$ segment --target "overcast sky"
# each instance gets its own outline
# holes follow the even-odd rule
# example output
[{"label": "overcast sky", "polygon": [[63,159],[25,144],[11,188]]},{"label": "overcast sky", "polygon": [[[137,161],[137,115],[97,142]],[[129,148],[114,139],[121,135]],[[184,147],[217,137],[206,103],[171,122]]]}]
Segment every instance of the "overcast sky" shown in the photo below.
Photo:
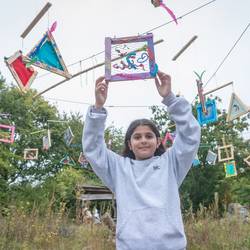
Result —
[{"label": "overcast sky", "polygon": [[[7,0],[1,0],[1,9],[0,70],[8,83],[15,82],[4,63],[3,56],[10,56],[18,50],[22,50],[24,55],[28,53],[54,21],[57,21],[57,28],[53,34],[66,65],[75,65],[67,67],[70,73],[74,74],[82,69],[88,68],[104,61],[104,52],[97,56],[96,54],[104,50],[104,40],[106,36],[113,37],[130,36],[144,33],[153,30],[154,40],[164,39],[163,43],[155,46],[155,57],[159,68],[172,76],[173,92],[179,92],[192,102],[197,93],[194,70],[199,73],[205,70],[203,80],[205,84],[214,73],[224,58],[250,22],[250,0],[218,0],[214,1],[196,0],[183,1],[179,0],[163,0],[178,18],[207,3],[212,2],[200,9],[193,12],[179,20],[178,26],[173,22],[158,28],[172,19],[163,8],[154,8],[150,0],[74,0],[70,1],[62,0],[51,0],[52,6],[49,11],[30,32],[25,39],[21,39],[20,35],[47,2],[43,0]],[[234,85],[223,89],[214,93],[222,98],[222,103],[218,107],[227,109],[233,89],[246,105],[250,106],[249,90],[250,68],[250,26],[216,74],[206,86],[205,92],[233,80]],[[83,103],[94,103],[94,80],[99,76],[104,74],[104,66],[75,78],[43,94],[44,98],[57,105],[60,111],[71,112],[78,112],[85,115],[88,106]],[[110,83],[109,95],[106,105],[111,106],[140,106],[161,105],[161,99],[156,90],[153,79],[144,81],[116,82]],[[150,118],[151,112],[147,107],[108,107],[109,115],[107,126],[113,122],[115,126],[126,128],[132,120],[143,117]],[[62,80],[63,78],[36,68],[40,72],[31,87],[40,92]],[[173,56],[195,35],[199,36],[195,41],[176,61],[172,61]],[[91,57],[80,64],[78,61]]]}]

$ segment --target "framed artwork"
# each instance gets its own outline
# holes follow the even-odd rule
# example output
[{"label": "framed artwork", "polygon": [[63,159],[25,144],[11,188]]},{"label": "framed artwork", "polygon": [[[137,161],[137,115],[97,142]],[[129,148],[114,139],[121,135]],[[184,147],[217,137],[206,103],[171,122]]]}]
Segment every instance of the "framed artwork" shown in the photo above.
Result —
[{"label": "framed artwork", "polygon": [[37,43],[27,55],[27,59],[28,58],[30,63],[41,68],[62,76],[66,78],[71,78],[71,75],[70,75],[64,62],[57,45],[53,37],[52,33],[49,31],[44,34],[44,35],[41,40]]},{"label": "framed artwork", "polygon": [[69,156],[68,155],[64,156],[61,160],[60,163],[64,165],[75,166],[75,161]]},{"label": "framed artwork", "polygon": [[234,150],[233,145],[226,145],[224,146],[219,146],[218,149],[218,161],[220,162],[232,160],[234,159]]},{"label": "framed artwork", "polygon": [[213,152],[210,150],[208,150],[208,153],[206,157],[206,162],[210,165],[215,165],[217,157],[217,154]]},{"label": "framed artwork", "polygon": [[8,143],[12,144],[14,141],[15,130],[15,126],[6,125],[2,124],[0,124],[0,142]]},{"label": "framed artwork", "polygon": [[72,131],[70,127],[68,127],[65,132],[64,135],[64,140],[66,145],[69,146],[70,146],[71,142],[72,143],[74,136]]},{"label": "framed artwork", "polygon": [[8,58],[5,58],[5,62],[12,75],[18,84],[18,85],[21,90],[21,91],[26,92],[30,87],[32,83],[37,75],[37,72],[31,66],[27,67],[25,61],[25,57],[23,56],[21,51],[17,51],[16,53]]},{"label": "framed artwork", "polygon": [[244,161],[250,168],[250,154],[248,157],[244,159]]},{"label": "framed artwork", "polygon": [[24,149],[24,159],[27,160],[37,160],[38,158],[38,149],[36,148],[26,148],[28,149]]},{"label": "framed artwork", "polygon": [[192,164],[194,167],[198,167],[200,165],[200,161],[198,157],[198,155],[196,155],[194,160],[193,160]]},{"label": "framed artwork", "polygon": [[116,38],[105,37],[105,79],[109,81],[116,81],[135,80],[146,79],[155,77],[158,70],[157,64],[155,63],[155,59],[153,39],[153,34],[149,32],[149,34],[141,36],[136,36]]},{"label": "framed artwork", "polygon": [[206,109],[206,113],[203,113],[202,109],[202,105],[200,103],[196,106],[197,112],[197,117],[199,124],[200,122],[201,127],[202,125],[214,122],[218,121],[217,120],[217,113],[216,104],[215,100],[207,100],[205,104]]},{"label": "framed artwork", "polygon": [[226,174],[226,178],[230,177],[237,176],[237,173],[235,161],[231,161],[231,162],[224,163],[224,169]]},{"label": "framed artwork", "polygon": [[42,149],[45,151],[49,150],[49,149],[51,146],[51,138],[50,131],[49,129],[46,136],[43,136],[42,141],[43,139],[43,145]]},{"label": "framed artwork", "polygon": [[232,93],[231,99],[230,101],[228,113],[227,118],[227,122],[231,121],[249,112],[250,110],[250,108],[245,105],[238,96],[234,93]]},{"label": "framed artwork", "polygon": [[78,159],[78,163],[80,163],[83,167],[87,167],[88,163],[88,162],[83,153],[84,152],[81,152]]}]

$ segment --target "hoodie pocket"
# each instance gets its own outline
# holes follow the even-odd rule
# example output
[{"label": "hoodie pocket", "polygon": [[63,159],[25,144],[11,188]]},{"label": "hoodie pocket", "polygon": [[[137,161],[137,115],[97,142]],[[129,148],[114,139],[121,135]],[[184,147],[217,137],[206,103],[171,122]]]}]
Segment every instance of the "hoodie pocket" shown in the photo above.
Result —
[{"label": "hoodie pocket", "polygon": [[171,222],[171,218],[168,217],[166,209],[162,208],[154,208],[147,208],[135,210],[131,212],[130,216],[117,232],[117,239],[120,243],[124,243],[128,247],[133,247],[130,249],[137,249],[136,247],[137,245],[139,250],[144,248],[142,246],[146,247],[143,249],[155,249],[156,245],[160,249],[165,246],[165,249],[180,249],[181,247],[185,247],[186,241],[184,234],[175,224]]}]

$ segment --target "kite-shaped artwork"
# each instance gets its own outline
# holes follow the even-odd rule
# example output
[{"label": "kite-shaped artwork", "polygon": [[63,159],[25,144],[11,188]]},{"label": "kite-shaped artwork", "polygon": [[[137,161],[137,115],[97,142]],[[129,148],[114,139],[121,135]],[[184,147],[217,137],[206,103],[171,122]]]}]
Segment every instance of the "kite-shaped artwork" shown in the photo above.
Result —
[{"label": "kite-shaped artwork", "polygon": [[219,146],[218,149],[218,161],[221,162],[231,160],[235,159],[234,158],[234,149],[233,145],[227,145],[223,146]]},{"label": "kite-shaped artwork", "polygon": [[0,124],[0,142],[8,143],[12,144],[14,141],[15,130],[15,126],[6,125],[2,124]]},{"label": "kite-shaped artwork", "polygon": [[6,56],[5,58],[5,62],[7,66],[11,72],[18,85],[21,90],[21,91],[25,92],[29,89],[37,74],[37,72],[30,66],[26,66],[25,59],[25,57],[23,56],[21,51],[17,51],[15,54],[7,58]]},{"label": "kite-shaped artwork", "polygon": [[224,168],[226,175],[225,177],[227,177],[225,178],[229,177],[237,176],[237,173],[235,161],[231,161],[231,162],[224,163]]},{"label": "kite-shaped artwork", "polygon": [[105,79],[108,81],[114,81],[135,80],[146,79],[155,77],[158,71],[158,67],[155,61],[154,47],[153,40],[153,36],[151,32],[149,34],[141,36],[124,37],[120,38],[115,38],[105,37]]},{"label": "kite-shaped artwork", "polygon": [[24,149],[24,159],[27,160],[37,160],[38,158],[38,149],[36,148],[26,148],[28,149]]},{"label": "kite-shaped artwork", "polygon": [[80,163],[83,167],[87,167],[88,163],[88,162],[83,153],[84,152],[81,152],[78,159],[78,163]]},{"label": "kite-shaped artwork", "polygon": [[65,157],[61,159],[60,163],[64,165],[75,166],[75,162],[70,156],[66,155]]},{"label": "kite-shaped artwork", "polygon": [[206,157],[206,162],[210,165],[215,165],[216,160],[217,158],[217,154],[213,152],[210,150],[208,150],[208,153]]},{"label": "kite-shaped artwork", "polygon": [[192,164],[194,167],[198,167],[200,164],[200,159],[199,161],[198,155],[196,155],[192,163]]},{"label": "kite-shaped artwork", "polygon": [[62,76],[67,78],[71,78],[71,75],[70,75],[64,62],[57,45],[52,35],[52,30],[50,30],[46,32],[42,38],[27,55],[27,57],[29,61],[28,63],[41,68]]},{"label": "kite-shaped artwork", "polygon": [[229,107],[227,118],[227,122],[231,121],[249,112],[250,110],[250,108],[245,105],[235,93],[232,93],[232,94]]},{"label": "kite-shaped artwork", "polygon": [[250,154],[248,157],[244,159],[244,161],[250,168]]},{"label": "kite-shaped artwork", "polygon": [[217,120],[217,111],[216,104],[215,100],[212,100],[208,99],[205,104],[206,109],[206,113],[204,113],[202,109],[202,105],[200,103],[196,106],[197,112],[197,118],[201,126],[202,125],[210,123],[218,121]]},{"label": "kite-shaped artwork", "polygon": [[42,141],[43,139],[43,145],[42,149],[45,151],[49,150],[49,149],[51,146],[51,139],[50,130],[48,130],[48,132],[46,136],[43,136]]},{"label": "kite-shaped artwork", "polygon": [[167,7],[163,2],[163,0],[151,0],[151,3],[156,7],[161,7],[165,9],[172,18],[176,24],[178,24],[177,21],[177,19],[175,15],[172,10]]},{"label": "kite-shaped artwork", "polygon": [[70,127],[68,127],[65,132],[64,135],[64,140],[66,145],[69,146],[70,146],[71,142],[72,143],[74,136],[74,135]]}]

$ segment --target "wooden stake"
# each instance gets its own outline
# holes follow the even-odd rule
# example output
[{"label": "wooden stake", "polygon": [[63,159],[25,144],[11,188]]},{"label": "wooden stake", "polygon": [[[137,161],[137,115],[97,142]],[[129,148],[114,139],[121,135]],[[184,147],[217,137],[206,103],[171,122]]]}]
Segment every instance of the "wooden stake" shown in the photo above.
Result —
[{"label": "wooden stake", "polygon": [[172,61],[175,61],[188,47],[199,37],[195,35],[195,36],[192,37],[189,42],[185,45],[184,46],[172,59]]},{"label": "wooden stake", "polygon": [[27,35],[38,22],[48,10],[52,5],[52,4],[48,2],[43,8],[37,15],[30,24],[21,35],[22,38],[25,38]]}]

